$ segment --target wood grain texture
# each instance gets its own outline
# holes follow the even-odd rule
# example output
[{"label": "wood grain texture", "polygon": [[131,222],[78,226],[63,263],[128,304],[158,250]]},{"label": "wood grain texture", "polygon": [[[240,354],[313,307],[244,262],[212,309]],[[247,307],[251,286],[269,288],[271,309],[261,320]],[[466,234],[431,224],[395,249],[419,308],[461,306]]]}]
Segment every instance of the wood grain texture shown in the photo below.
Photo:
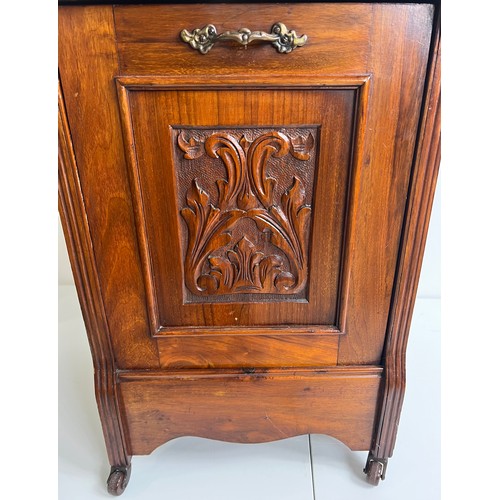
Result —
[{"label": "wood grain texture", "polygon": [[207,337],[197,337],[193,336],[158,339],[158,347],[161,367],[168,369],[193,368],[251,368],[304,367],[329,367],[337,365],[338,345],[338,335],[319,335],[301,336],[297,335],[263,336],[246,336],[216,335]]},{"label": "wood grain texture", "polygon": [[101,292],[114,355],[118,366],[122,368],[147,367],[158,367],[158,357],[155,343],[149,338],[142,277],[125,161],[120,121],[113,78],[118,70],[118,62],[115,48],[113,14],[112,7],[61,7],[59,13],[59,67],[67,112],[87,221],[101,287]]},{"label": "wood grain texture", "polygon": [[[329,271],[317,267],[316,278],[311,267],[311,282],[321,283],[322,293],[316,295],[317,309],[323,311],[320,319],[302,314],[307,304],[297,304],[291,311],[284,302],[267,313],[247,307],[248,314],[235,315],[230,304],[215,313],[210,306],[198,311],[195,316],[185,314],[182,321],[178,316],[183,309],[176,291],[182,281],[178,271],[181,258],[178,242],[174,239],[162,237],[155,227],[150,228],[140,237],[143,243],[155,237],[151,248],[143,253],[143,262],[150,257],[158,262],[155,271],[156,283],[146,281],[149,296],[158,295],[161,310],[155,311],[154,304],[149,306],[149,314],[152,325],[150,331],[154,334],[163,327],[166,334],[174,324],[188,326],[199,324],[228,326],[236,322],[243,326],[254,326],[256,322],[286,326],[314,324],[334,325],[343,316],[348,334],[340,345],[339,362],[343,364],[380,362],[388,316],[397,255],[397,246],[411,161],[412,147],[411,139],[418,115],[420,89],[423,84],[423,69],[414,78],[403,62],[409,60],[414,65],[425,60],[428,42],[426,22],[432,12],[430,6],[385,6],[373,43],[368,42],[371,32],[368,28],[374,14],[379,15],[376,6],[364,4],[351,5],[332,5],[327,9],[332,20],[337,18],[343,42],[342,51],[348,54],[357,50],[355,41],[363,34],[365,38],[362,64],[352,57],[342,67],[332,54],[330,72],[373,74],[373,82],[368,99],[364,126],[368,133],[363,144],[358,144],[353,154],[361,168],[358,176],[351,175],[359,184],[350,200],[351,209],[357,211],[353,243],[347,246],[347,250],[355,248],[352,270],[341,275],[338,265]],[[227,91],[221,100],[221,92],[203,92],[206,98],[201,107],[196,100],[197,92],[175,90],[162,92],[134,91],[131,113],[140,113],[133,125],[140,130],[131,148],[144,151],[149,145],[140,143],[144,124],[153,127],[146,136],[150,144],[158,135],[155,127],[166,118],[159,109],[176,109],[172,104],[181,103],[167,123],[204,125],[236,123],[228,111],[234,109],[234,101]],[[126,247],[132,252],[126,260],[131,271],[123,274],[123,268],[103,263],[108,272],[120,269],[120,276],[116,277],[124,286],[114,288],[125,291],[108,297],[113,304],[125,304],[137,296],[137,302],[127,315],[112,315],[117,322],[127,317],[130,342],[123,342],[127,335],[120,333],[119,358],[137,355],[135,366],[148,362],[147,357],[139,356],[137,339],[141,338],[143,347],[149,350],[153,365],[153,351],[147,340],[147,332],[139,333],[141,322],[146,319],[136,284],[144,281],[136,272],[135,263],[139,259],[131,240]],[[245,105],[246,110],[255,110],[244,122],[269,125],[266,109],[274,109],[277,116],[270,117],[274,122],[287,107],[298,108],[294,123],[314,123],[305,113],[315,108],[314,102],[284,99],[283,104],[271,108],[258,102],[264,92],[252,94],[248,90]],[[149,204],[151,195],[158,187],[165,191],[166,199],[176,199],[171,177],[157,178],[161,169],[154,169],[155,175],[150,181],[143,174],[141,181],[146,183],[144,200]],[[333,229],[313,236],[312,249],[325,245],[325,238],[342,237],[334,246],[338,249],[334,254],[338,255],[346,232]],[[139,15],[134,8],[123,7],[116,10],[117,36],[120,41],[120,9],[128,16],[152,16],[161,12],[160,7],[143,7]],[[317,177],[317,198],[324,200],[331,198],[325,190],[330,183]],[[134,225],[128,217],[120,217],[120,233],[134,234]],[[144,49],[150,42],[149,31],[160,29],[156,23],[141,26],[146,31],[140,42]],[[337,286],[340,279],[355,286],[350,300]],[[312,73],[310,65],[295,67],[295,81]],[[264,80],[272,75],[265,57],[258,65]],[[114,193],[113,200],[128,198],[128,188],[124,185]],[[146,99],[149,94],[166,95],[176,91],[175,101],[158,97]],[[208,78],[217,71],[217,65],[204,62]],[[291,20],[301,20],[299,5],[290,10]],[[170,23],[179,22],[175,9],[169,13]],[[181,85],[196,81],[196,73],[193,77],[185,75]],[[89,213],[89,220],[102,220],[103,214]],[[344,316],[340,315],[338,305],[341,300],[345,300]],[[132,29],[123,30],[125,37],[135,36]],[[117,227],[109,224],[106,234],[117,231]],[[118,166],[120,156],[113,155],[111,162]],[[175,222],[172,228],[179,235],[179,222]],[[366,20],[349,28],[348,24],[361,19]],[[134,294],[124,292],[134,283]],[[155,208],[151,212],[155,214],[153,220],[162,213]],[[245,85],[246,77],[240,77],[238,85]],[[346,123],[337,130],[346,131],[349,127]],[[333,220],[344,220],[344,216],[337,214]],[[117,251],[114,244],[107,259]],[[338,180],[344,189],[349,182]],[[379,115],[383,117],[384,124],[377,123]],[[324,286],[330,286],[331,293],[325,293]],[[384,148],[376,149],[375,144],[385,144]],[[322,276],[331,276],[330,285]],[[172,261],[163,259],[164,254],[171,256]],[[314,74],[317,80],[321,74],[320,69]],[[164,271],[157,270],[163,260]],[[358,207],[370,207],[368,218],[366,210]],[[164,156],[170,155],[164,144]],[[387,101],[392,112],[386,113]],[[325,260],[314,258],[319,262],[324,266]],[[321,49],[310,46],[310,52]],[[234,6],[237,14],[242,6]],[[351,45],[347,44],[350,35],[353,41]],[[105,168],[107,176],[113,169]],[[328,157],[322,144],[324,158]],[[248,12],[242,22],[250,18]],[[390,53],[383,47],[392,47]],[[360,249],[370,249],[367,254]],[[329,107],[319,106],[322,111]],[[219,101],[222,105],[213,107]],[[114,277],[107,282],[114,283]],[[369,274],[370,280],[363,279]]]},{"label": "wood grain texture", "polygon": [[381,372],[378,367],[354,368],[323,370],[269,370],[246,374],[239,371],[205,370],[174,372],[141,372],[121,373],[119,388],[126,412],[130,447],[134,454],[148,454],[163,443],[178,436],[190,435],[241,443],[264,442],[310,433],[320,433],[332,435],[354,450],[366,450],[371,439]]},{"label": "wood grain texture", "polygon": [[406,349],[420,272],[440,161],[441,52],[441,33],[438,17],[433,43],[432,57],[429,65],[427,85],[413,172],[405,219],[405,223],[401,246],[401,253],[398,267],[391,318],[388,327],[384,362],[386,369],[384,380],[384,389],[381,400],[377,426],[371,449],[372,454],[376,457],[384,458],[392,456],[395,444],[398,424],[402,408],[406,382]]},{"label": "wood grain texture", "polygon": [[122,466],[130,465],[130,453],[126,448],[122,423],[123,419],[118,403],[116,387],[116,373],[113,352],[100,290],[99,278],[88,227],[86,222],[85,211],[67,119],[62,92],[59,85],[58,104],[58,123],[59,165],[58,174],[59,212],[84,321],[88,336],[94,367],[95,394],[109,460],[111,464]]}]

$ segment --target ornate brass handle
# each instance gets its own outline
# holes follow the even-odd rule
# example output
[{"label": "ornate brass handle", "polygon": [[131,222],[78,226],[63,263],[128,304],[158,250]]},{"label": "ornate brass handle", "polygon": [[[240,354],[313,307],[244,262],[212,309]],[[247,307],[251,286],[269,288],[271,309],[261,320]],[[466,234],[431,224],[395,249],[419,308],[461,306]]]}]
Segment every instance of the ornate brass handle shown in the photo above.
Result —
[{"label": "ornate brass handle", "polygon": [[195,29],[191,32],[185,29],[181,31],[180,35],[183,41],[189,44],[193,48],[199,50],[200,53],[206,54],[218,40],[230,40],[235,41],[245,46],[256,40],[261,41],[269,42],[281,53],[289,53],[297,47],[303,46],[307,40],[307,35],[298,36],[294,30],[289,30],[283,23],[277,22],[272,26],[271,33],[259,31],[251,31],[246,28],[242,28],[236,31],[228,31],[218,34],[214,25],[209,24],[203,28]]}]

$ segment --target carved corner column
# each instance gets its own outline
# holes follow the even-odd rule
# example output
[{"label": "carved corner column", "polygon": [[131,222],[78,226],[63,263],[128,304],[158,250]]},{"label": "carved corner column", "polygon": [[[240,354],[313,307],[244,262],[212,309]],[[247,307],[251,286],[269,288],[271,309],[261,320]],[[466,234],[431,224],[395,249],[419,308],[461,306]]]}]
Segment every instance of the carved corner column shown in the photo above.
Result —
[{"label": "carved corner column", "polygon": [[379,418],[376,424],[373,442],[364,471],[367,475],[370,483],[376,485],[380,479],[384,479],[388,460],[393,454],[406,385],[406,350],[419,276],[423,258],[426,236],[429,223],[440,159],[440,125],[441,71],[440,16],[437,16],[431,62],[420,127],[421,133],[419,139],[406,211],[400,256],[395,283],[395,295],[397,299],[393,304],[386,340],[384,360],[384,374],[379,405]]},{"label": "carved corner column", "polygon": [[70,134],[61,87],[59,87],[58,106],[59,167],[58,178],[59,211],[83,317],[87,331],[94,365],[94,379],[96,400],[103,428],[104,437],[111,470],[108,482],[108,491],[115,496],[121,494],[125,488],[130,475],[131,457],[127,451],[124,429],[121,419],[117,391],[116,374],[107,324],[101,297],[96,290],[100,290],[89,230],[86,222],[82,194],[80,189],[76,162],[70,138]]}]

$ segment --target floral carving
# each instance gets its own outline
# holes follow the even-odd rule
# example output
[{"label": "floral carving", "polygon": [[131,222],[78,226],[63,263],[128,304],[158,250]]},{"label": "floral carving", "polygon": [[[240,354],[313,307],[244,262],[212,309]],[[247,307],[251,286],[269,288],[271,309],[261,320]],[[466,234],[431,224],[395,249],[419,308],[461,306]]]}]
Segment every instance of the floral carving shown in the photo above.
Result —
[{"label": "floral carving", "polygon": [[298,137],[291,139],[292,149],[292,155],[296,158],[302,160],[309,160],[310,156],[310,152],[313,147],[314,143],[314,139],[311,133],[307,136],[309,137],[305,138],[299,135]]},{"label": "floral carving", "polygon": [[178,136],[178,144],[180,148],[184,151],[184,158],[191,160],[198,158],[204,154],[204,150],[203,143],[199,141],[192,137],[187,141],[181,132]]},{"label": "floral carving", "polygon": [[[228,177],[214,180],[218,190],[217,205],[211,203],[209,194],[201,187],[198,178],[194,178],[186,194],[186,205],[180,212],[187,226],[188,233],[185,264],[185,284],[194,295],[230,294],[235,293],[296,293],[304,288],[307,278],[307,245],[311,207],[306,204],[306,193],[303,183],[298,176],[293,176],[291,184],[282,194],[276,193],[277,180],[267,174],[267,166],[271,158],[284,158],[289,154],[301,161],[308,161],[315,141],[311,133],[306,137],[296,136],[292,139],[283,131],[272,131],[263,133],[250,141],[244,134],[239,136],[224,131],[213,133],[204,139],[186,137],[185,131],[180,131],[176,142],[187,160],[200,158],[204,151],[209,157],[222,160]],[[243,232],[236,227],[245,219],[253,221],[255,230]]]}]

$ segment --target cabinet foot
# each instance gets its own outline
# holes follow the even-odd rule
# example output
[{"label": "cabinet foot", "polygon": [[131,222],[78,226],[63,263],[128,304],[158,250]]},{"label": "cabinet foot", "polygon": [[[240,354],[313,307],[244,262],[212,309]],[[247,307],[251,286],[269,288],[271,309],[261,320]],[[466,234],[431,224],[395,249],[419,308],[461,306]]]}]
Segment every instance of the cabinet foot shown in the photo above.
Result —
[{"label": "cabinet foot", "polygon": [[366,465],[363,471],[367,476],[367,480],[370,485],[377,486],[379,483],[380,479],[384,480],[387,466],[387,459],[374,457],[371,453],[368,456]]},{"label": "cabinet foot", "polygon": [[131,465],[126,466],[112,466],[107,482],[107,489],[108,493],[114,496],[118,496],[123,493],[128,483],[130,477],[131,469]]}]

